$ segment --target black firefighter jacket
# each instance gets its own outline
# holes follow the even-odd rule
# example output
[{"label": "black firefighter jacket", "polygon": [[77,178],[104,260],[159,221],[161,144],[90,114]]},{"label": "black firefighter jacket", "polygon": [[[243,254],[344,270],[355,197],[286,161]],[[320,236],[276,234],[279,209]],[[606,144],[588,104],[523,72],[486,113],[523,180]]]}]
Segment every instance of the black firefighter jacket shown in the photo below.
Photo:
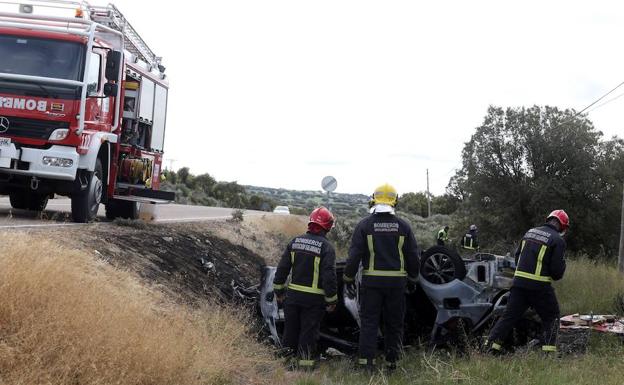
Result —
[{"label": "black firefighter jacket", "polygon": [[[288,287],[288,299],[290,303],[306,306],[336,303],[337,299],[337,288],[335,266],[335,251],[330,242],[323,236],[308,232],[291,240],[281,257],[273,282],[274,291],[280,295]],[[292,271],[291,282],[286,286],[287,278]]]},{"label": "black firefighter jacket", "polygon": [[361,263],[363,267],[362,287],[390,288],[398,288],[405,287],[408,277],[415,280],[418,275],[419,269],[418,247],[413,232],[408,223],[392,214],[388,213],[375,213],[361,220],[354,231],[347,261],[344,272],[344,282],[353,281]]},{"label": "black firefighter jacket", "polygon": [[515,256],[517,265],[513,283],[513,287],[519,287],[527,289],[542,289],[550,287],[552,281],[558,280],[562,278],[566,268],[566,264],[564,256],[566,245],[564,240],[554,227],[546,223],[545,225],[531,229],[524,235],[520,246],[517,250]]}]

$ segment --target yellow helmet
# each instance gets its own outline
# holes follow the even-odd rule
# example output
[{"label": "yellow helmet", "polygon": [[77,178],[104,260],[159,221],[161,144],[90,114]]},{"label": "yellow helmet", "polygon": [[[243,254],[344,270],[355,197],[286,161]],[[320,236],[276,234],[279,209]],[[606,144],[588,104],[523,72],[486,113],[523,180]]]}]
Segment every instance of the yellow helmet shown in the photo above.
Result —
[{"label": "yellow helmet", "polygon": [[386,184],[380,186],[376,188],[373,197],[373,204],[384,204],[392,206],[396,205],[398,199],[398,195],[396,189],[392,186],[386,183]]}]

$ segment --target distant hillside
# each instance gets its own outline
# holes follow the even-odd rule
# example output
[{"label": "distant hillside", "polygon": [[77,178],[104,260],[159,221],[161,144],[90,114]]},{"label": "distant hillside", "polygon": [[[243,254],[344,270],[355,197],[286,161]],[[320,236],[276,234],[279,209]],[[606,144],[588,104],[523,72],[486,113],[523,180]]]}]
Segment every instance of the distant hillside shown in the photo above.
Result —
[{"label": "distant hillside", "polygon": [[363,194],[354,194],[332,193],[328,202],[326,193],[319,191],[301,191],[273,188],[253,186],[244,186],[247,192],[251,194],[260,196],[272,201],[277,205],[284,205],[290,207],[291,213],[307,215],[311,210],[320,205],[329,205],[331,209],[336,215],[344,217],[355,216],[362,216],[367,214],[369,197]]}]

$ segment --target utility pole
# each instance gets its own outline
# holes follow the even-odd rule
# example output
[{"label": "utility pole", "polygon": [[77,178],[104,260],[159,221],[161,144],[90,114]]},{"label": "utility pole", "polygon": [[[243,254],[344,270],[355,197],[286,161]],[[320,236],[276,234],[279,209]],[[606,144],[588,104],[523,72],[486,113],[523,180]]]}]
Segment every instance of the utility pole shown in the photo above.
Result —
[{"label": "utility pole", "polygon": [[621,220],[620,237],[619,250],[618,265],[619,271],[620,273],[624,273],[624,187],[623,189],[622,209]]},{"label": "utility pole", "polygon": [[169,161],[169,166],[168,170],[170,171],[174,171],[173,168],[173,163],[177,161],[176,159],[167,159],[168,163]]},{"label": "utility pole", "polygon": [[428,219],[431,215],[431,197],[429,189],[429,172],[427,168],[426,172],[427,178],[427,195],[428,213]]}]

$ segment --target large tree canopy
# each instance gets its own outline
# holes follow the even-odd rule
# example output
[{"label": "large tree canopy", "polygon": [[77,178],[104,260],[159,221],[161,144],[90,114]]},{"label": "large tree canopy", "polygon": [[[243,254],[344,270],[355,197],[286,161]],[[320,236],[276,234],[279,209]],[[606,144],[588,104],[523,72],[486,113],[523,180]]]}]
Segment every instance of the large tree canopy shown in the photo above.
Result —
[{"label": "large tree canopy", "polygon": [[479,223],[485,237],[491,239],[517,240],[527,229],[541,222],[550,210],[564,208],[570,216],[572,224],[567,242],[572,249],[581,249],[591,252],[611,252],[617,248],[619,217],[624,171],[624,143],[619,139],[603,140],[602,135],[584,115],[577,116],[574,110],[560,110],[556,108],[535,106],[530,108],[508,108],[490,107],[483,122],[465,145],[462,155],[463,166],[451,180],[448,191],[463,201],[463,207],[471,222]]}]

